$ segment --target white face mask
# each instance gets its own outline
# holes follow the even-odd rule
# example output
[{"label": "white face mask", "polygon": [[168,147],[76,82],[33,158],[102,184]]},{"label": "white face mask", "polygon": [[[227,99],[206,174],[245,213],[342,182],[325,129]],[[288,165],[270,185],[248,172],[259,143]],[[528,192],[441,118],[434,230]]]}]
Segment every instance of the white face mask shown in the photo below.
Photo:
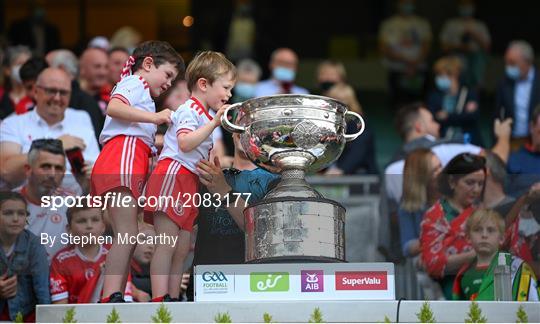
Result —
[{"label": "white face mask", "polygon": [[16,65],[11,67],[11,73],[10,77],[13,82],[18,84],[22,84],[22,79],[21,81],[20,73],[21,65]]}]

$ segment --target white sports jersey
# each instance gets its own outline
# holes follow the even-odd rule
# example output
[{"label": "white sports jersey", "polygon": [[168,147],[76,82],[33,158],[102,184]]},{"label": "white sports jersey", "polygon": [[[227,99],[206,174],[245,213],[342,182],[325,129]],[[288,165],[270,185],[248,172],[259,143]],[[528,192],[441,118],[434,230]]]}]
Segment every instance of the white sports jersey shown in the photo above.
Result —
[{"label": "white sports jersey", "polygon": [[[154,101],[150,94],[148,83],[140,76],[131,75],[121,80],[115,87],[112,92],[111,99],[115,98],[132,107],[145,111],[155,113],[156,110]],[[102,145],[112,138],[119,135],[126,135],[138,137],[146,143],[151,149],[154,145],[157,128],[155,124],[150,123],[130,122],[117,119],[107,116],[99,140]]]},{"label": "white sports jersey", "polygon": [[[61,249],[66,245],[61,243],[62,239],[61,234],[66,233],[67,217],[67,211],[68,207],[64,204],[56,210],[51,210],[51,207],[42,207],[40,201],[34,201],[30,200],[26,192],[26,186],[15,190],[21,193],[24,197],[27,203],[27,209],[29,213],[26,228],[27,229],[40,238],[41,243],[45,246],[48,256],[49,263],[50,263],[54,255]],[[69,196],[75,196],[75,193],[69,192],[64,189],[59,188],[49,196],[60,196],[64,197]],[[47,236],[41,234],[46,232]],[[47,242],[44,238],[48,238]]]},{"label": "white sports jersey", "polygon": [[213,146],[213,133],[198,146],[190,152],[185,153],[180,150],[177,136],[182,133],[188,133],[193,131],[210,122],[213,118],[196,98],[192,97],[179,107],[172,115],[172,124],[168,129],[164,137],[164,146],[159,158],[159,160],[170,158],[180,162],[185,167],[196,174],[196,165],[200,160],[209,158],[209,153]]}]

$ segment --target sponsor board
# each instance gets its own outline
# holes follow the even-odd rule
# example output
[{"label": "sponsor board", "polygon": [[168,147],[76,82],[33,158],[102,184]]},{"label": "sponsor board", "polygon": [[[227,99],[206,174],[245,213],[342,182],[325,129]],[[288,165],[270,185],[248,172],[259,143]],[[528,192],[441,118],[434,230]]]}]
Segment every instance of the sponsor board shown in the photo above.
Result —
[{"label": "sponsor board", "polygon": [[252,264],[230,265],[203,265],[195,267],[195,301],[249,301],[316,300],[395,300],[394,265],[390,263],[307,263],[305,264]]}]

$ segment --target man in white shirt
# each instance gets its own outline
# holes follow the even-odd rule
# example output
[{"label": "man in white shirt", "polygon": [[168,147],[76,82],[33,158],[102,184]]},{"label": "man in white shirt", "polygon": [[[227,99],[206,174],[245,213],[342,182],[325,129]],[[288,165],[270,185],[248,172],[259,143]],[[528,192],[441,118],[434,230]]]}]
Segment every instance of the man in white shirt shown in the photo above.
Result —
[{"label": "man in white shirt", "polygon": [[307,90],[294,84],[298,63],[298,57],[294,51],[288,48],[277,48],[271,55],[269,66],[273,76],[271,78],[258,83],[255,89],[255,97],[283,94],[308,94]]},{"label": "man in white shirt", "polygon": [[25,171],[24,167],[27,160],[27,154],[34,139],[55,138],[61,140],[65,150],[80,148],[85,162],[84,173],[89,175],[93,164],[99,153],[99,149],[90,117],[87,112],[68,108],[71,91],[71,84],[70,79],[66,72],[58,68],[47,68],[38,77],[35,88],[36,108],[32,111],[22,115],[11,116],[3,121],[0,126],[0,180],[7,182],[12,188],[19,185],[25,180]]}]

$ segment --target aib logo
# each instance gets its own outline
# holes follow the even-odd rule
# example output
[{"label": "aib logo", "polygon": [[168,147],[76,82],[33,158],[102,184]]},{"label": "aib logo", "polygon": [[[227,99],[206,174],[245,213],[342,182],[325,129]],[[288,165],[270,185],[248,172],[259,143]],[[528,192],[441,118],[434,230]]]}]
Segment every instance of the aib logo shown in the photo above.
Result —
[{"label": "aib logo", "polygon": [[207,271],[202,274],[202,278],[204,282],[223,282],[223,281],[227,282],[228,280],[224,273],[222,272],[211,272]]},{"label": "aib logo", "polygon": [[301,270],[301,292],[324,292],[324,279],[323,270]]},{"label": "aib logo", "polygon": [[289,273],[285,272],[255,272],[250,274],[250,290],[253,292],[284,292],[289,291]]}]

